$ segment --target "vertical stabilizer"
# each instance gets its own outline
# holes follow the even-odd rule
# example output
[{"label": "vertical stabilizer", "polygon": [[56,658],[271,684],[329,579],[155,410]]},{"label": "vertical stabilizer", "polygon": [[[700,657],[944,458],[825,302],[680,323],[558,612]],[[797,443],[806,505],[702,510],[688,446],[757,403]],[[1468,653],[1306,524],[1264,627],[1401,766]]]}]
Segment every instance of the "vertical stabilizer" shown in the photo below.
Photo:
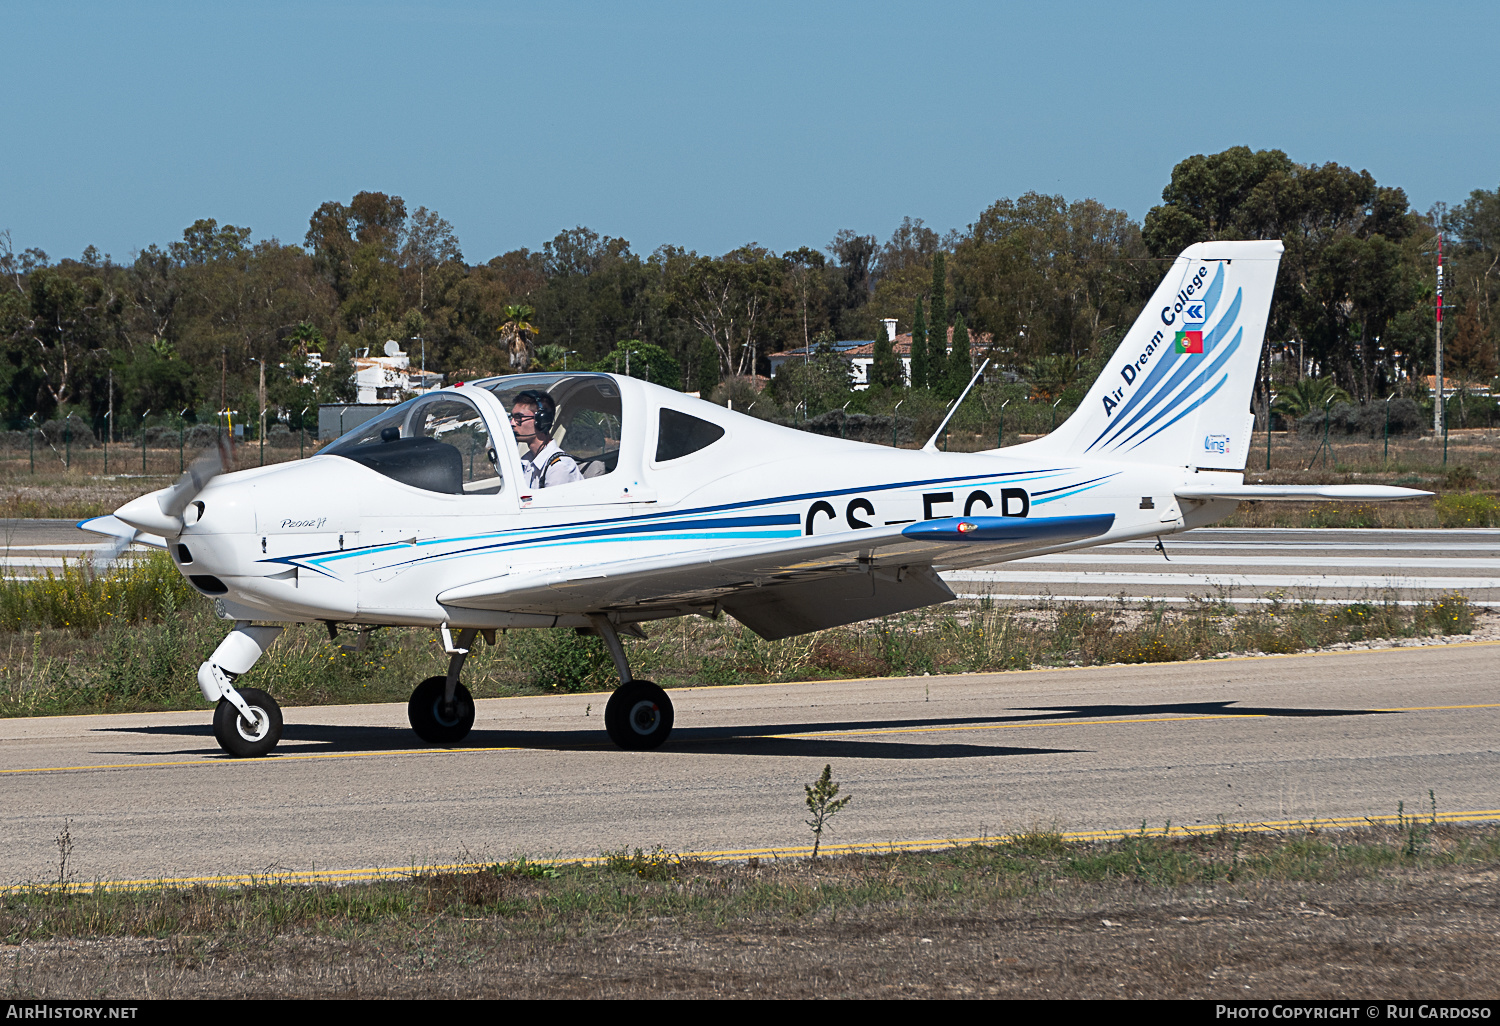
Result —
[{"label": "vertical stabilizer", "polygon": [[1248,452],[1252,420],[1249,413],[1282,246],[1280,241],[1195,243],[1179,256],[1074,415],[1050,435],[1030,445],[1060,457],[1095,457],[1126,462],[1243,471]]}]

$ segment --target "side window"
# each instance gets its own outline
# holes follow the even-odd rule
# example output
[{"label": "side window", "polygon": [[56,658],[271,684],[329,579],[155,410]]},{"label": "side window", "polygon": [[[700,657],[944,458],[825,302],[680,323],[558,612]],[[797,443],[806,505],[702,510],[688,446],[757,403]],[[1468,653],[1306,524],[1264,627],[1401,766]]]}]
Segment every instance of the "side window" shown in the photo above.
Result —
[{"label": "side window", "polygon": [[574,404],[564,413],[565,419],[557,431],[558,442],[579,462],[581,472],[585,478],[601,476],[613,470],[618,460],[621,426],[618,410],[601,409],[597,406],[581,406]]},{"label": "side window", "polygon": [[463,399],[445,396],[417,406],[408,425],[411,437],[432,439],[456,448],[461,464],[462,492],[466,494],[495,494],[501,490],[502,483],[495,450],[484,420],[476,407]]},{"label": "side window", "polygon": [[722,427],[692,416],[674,410],[662,408],[660,414],[655,462],[659,463],[681,458],[705,448],[720,439],[726,433]]},{"label": "side window", "polygon": [[[536,403],[522,398],[526,391],[542,393],[555,404],[552,426],[547,431],[551,441],[576,462],[579,475],[584,480],[600,477],[615,471],[619,463],[623,413],[620,393],[615,383],[606,376],[586,372],[509,375],[482,385],[498,397],[505,409],[513,411],[517,402],[533,407]],[[525,460],[531,444],[512,421],[511,427],[520,453]]]}]

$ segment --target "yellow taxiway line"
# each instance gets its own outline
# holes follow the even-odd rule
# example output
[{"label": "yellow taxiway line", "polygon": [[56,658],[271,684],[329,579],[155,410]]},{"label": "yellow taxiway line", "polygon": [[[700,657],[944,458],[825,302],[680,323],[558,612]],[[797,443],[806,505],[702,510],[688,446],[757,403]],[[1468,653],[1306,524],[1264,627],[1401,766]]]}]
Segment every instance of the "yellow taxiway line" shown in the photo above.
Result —
[{"label": "yellow taxiway line", "polygon": [[[475,872],[497,864],[493,862],[458,863],[359,868],[339,870],[282,871],[253,874],[231,874],[59,884],[55,883],[18,884],[0,887],[0,894],[66,890],[73,893],[119,890],[148,890],[197,886],[231,888],[261,886],[305,886],[422,878],[433,874]],[[1159,829],[1065,831],[1059,835],[1063,841],[1084,842],[1212,835],[1222,833],[1305,833],[1372,826],[1475,823],[1500,821],[1500,809],[1445,812],[1425,816],[1381,815],[1181,826],[1175,824]],[[869,854],[873,855],[915,851],[940,851],[979,845],[998,845],[1023,837],[1023,833],[961,838],[932,838],[903,841],[863,842],[821,845],[820,851],[828,855]],[[803,858],[812,855],[812,845],[665,853],[672,860],[741,861],[753,858]],[[540,866],[595,865],[608,861],[609,856],[524,859],[527,864]]]}]

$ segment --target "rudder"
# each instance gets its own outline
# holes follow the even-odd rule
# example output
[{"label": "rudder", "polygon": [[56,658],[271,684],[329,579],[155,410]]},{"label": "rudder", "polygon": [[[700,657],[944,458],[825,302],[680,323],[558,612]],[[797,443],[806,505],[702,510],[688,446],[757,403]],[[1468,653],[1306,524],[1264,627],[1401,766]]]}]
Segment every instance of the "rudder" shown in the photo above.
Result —
[{"label": "rudder", "polygon": [[1052,434],[1031,444],[1056,455],[1239,471],[1244,469],[1254,417],[1248,411],[1257,373],[1282,244],[1274,241],[1197,243],[1182,252],[1076,412]]}]

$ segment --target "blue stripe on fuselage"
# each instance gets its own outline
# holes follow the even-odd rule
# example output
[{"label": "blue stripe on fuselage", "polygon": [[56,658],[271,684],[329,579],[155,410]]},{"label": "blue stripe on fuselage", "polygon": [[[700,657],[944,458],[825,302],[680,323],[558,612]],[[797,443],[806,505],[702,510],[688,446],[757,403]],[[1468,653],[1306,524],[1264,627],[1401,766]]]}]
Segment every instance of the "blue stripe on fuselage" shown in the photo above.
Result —
[{"label": "blue stripe on fuselage", "polygon": [[[742,533],[744,528],[801,524],[800,514],[793,513],[735,517],[713,517],[713,513],[860,493],[874,493],[936,485],[960,485],[964,483],[1012,484],[1066,474],[1068,467],[980,474],[835,489],[723,504],[692,510],[639,514],[606,522],[586,521],[555,525],[522,526],[483,534],[424,540],[414,543],[381,543],[349,549],[327,550],[258,561],[263,564],[301,565],[327,575],[322,565],[353,557],[466,542],[482,542],[465,548],[426,555],[403,562],[407,565],[446,560],[491,551],[548,548],[563,544],[590,543],[646,534],[654,535],[653,540],[702,540],[800,536],[800,531]],[[1066,489],[1078,489],[1117,475],[1109,475],[1036,493],[1042,495]],[[392,563],[365,572],[390,569],[403,563]]]}]

